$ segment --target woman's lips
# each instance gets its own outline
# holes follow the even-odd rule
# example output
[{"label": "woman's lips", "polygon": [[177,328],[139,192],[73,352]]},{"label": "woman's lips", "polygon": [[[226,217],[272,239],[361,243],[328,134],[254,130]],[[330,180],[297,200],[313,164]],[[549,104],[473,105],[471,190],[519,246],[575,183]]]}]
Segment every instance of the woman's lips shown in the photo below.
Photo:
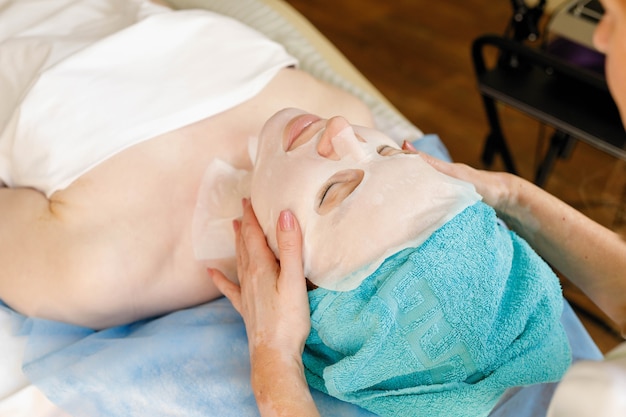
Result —
[{"label": "woman's lips", "polygon": [[303,114],[298,116],[297,116],[287,123],[285,130],[284,150],[287,151],[291,150],[292,145],[304,130],[312,124],[320,120],[320,117],[310,114]]}]

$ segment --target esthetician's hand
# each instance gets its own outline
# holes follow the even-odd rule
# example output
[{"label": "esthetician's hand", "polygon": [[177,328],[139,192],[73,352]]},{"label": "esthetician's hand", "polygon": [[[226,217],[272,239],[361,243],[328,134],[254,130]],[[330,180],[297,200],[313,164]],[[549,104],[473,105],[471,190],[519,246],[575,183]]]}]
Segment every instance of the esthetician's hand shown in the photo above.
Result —
[{"label": "esthetician's hand", "polygon": [[229,298],[244,319],[251,348],[261,345],[300,355],[310,329],[309,306],[302,259],[302,240],[299,224],[291,212],[283,211],[280,215],[276,230],[280,262],[276,258],[268,246],[262,230],[256,218],[249,200],[244,200],[244,213],[241,221],[234,221],[237,250],[237,271],[241,286],[234,284],[218,271],[211,271],[215,283],[225,296]]},{"label": "esthetician's hand", "polygon": [[427,162],[437,170],[447,175],[473,184],[485,203],[491,206],[500,214],[506,214],[512,205],[516,204],[516,193],[519,187],[523,185],[524,180],[511,174],[503,172],[497,172],[475,169],[465,164],[459,163],[452,163],[443,161],[425,153],[417,151],[410,143],[405,141],[402,146],[403,150],[417,153]]},{"label": "esthetician's hand", "polygon": [[295,415],[306,417],[319,415],[305,379],[301,355],[310,330],[309,306],[306,284],[303,270],[301,230],[297,221],[290,211],[281,212],[276,230],[280,262],[276,260],[266,241],[265,237],[248,200],[244,200],[244,213],[241,221],[234,221],[237,249],[237,269],[240,286],[233,283],[217,270],[208,270],[216,285],[231,301],[244,320],[248,337],[251,363],[251,383],[262,416]]},{"label": "esthetician's hand", "polygon": [[[476,170],[464,164],[444,162],[420,152],[418,153],[437,170],[450,176],[473,183],[478,193],[482,195],[485,202],[493,207],[506,224],[529,243],[546,261],[579,288],[617,324],[626,335],[626,281],[623,274],[626,269],[626,242],[621,235],[598,223],[536,185],[520,177],[507,173]],[[411,146],[405,143],[402,148],[412,151]]]}]

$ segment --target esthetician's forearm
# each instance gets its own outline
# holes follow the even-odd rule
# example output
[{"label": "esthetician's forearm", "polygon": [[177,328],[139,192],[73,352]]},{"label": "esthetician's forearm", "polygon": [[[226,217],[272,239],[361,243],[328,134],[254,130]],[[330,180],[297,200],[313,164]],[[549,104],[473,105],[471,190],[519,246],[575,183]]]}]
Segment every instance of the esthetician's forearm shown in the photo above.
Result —
[{"label": "esthetician's forearm", "polygon": [[320,415],[314,402],[305,378],[302,362],[299,357],[288,355],[283,352],[275,352],[268,348],[258,348],[252,356],[252,385],[254,393],[261,416],[266,417],[290,417],[294,416],[305,417],[319,417]]},{"label": "esthetician's forearm", "polygon": [[518,177],[510,176],[510,196],[505,207],[496,208],[509,226],[529,242],[540,255],[581,289],[621,327],[622,331],[626,330],[626,241],[619,235],[595,222],[565,203],[531,183]]}]

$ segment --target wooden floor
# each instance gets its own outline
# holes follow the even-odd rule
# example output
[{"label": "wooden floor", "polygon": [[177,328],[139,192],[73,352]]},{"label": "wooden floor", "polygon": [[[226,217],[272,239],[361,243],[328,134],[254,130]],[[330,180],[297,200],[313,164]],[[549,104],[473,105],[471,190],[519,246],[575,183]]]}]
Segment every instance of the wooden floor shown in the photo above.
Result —
[{"label": "wooden floor", "polygon": [[[436,133],[444,140],[454,160],[483,168],[480,158],[483,142],[488,129],[481,100],[476,88],[470,55],[471,40],[485,33],[503,33],[512,13],[510,2],[487,0],[395,0],[387,2],[368,0],[286,0],[307,18],[412,122],[426,133]],[[545,188],[607,226],[624,231],[625,218],[622,212],[626,189],[626,164],[609,157],[579,142],[567,160],[559,161],[547,182]],[[549,129],[542,129],[537,122],[505,106],[502,110],[503,126],[521,175],[532,180],[536,168],[537,154],[545,149]],[[576,305],[577,312],[601,349],[606,352],[622,340],[596,309],[564,280],[567,297]],[[498,159],[491,169],[504,169]]]}]

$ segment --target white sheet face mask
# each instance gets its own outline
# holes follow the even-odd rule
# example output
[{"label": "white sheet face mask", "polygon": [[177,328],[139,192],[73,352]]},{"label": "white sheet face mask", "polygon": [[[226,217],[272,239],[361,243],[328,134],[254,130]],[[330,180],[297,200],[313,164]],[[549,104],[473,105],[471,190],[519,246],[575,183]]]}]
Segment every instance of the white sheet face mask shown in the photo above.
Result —
[{"label": "white sheet face mask", "polygon": [[436,230],[462,210],[481,199],[472,185],[439,173],[418,155],[402,153],[396,143],[378,131],[358,126],[352,126],[343,118],[323,120],[296,109],[285,109],[273,116],[266,124],[260,136],[251,186],[251,195],[253,207],[273,251],[278,255],[275,229],[280,210],[290,209],[296,216],[303,232],[305,276],[316,285],[331,290],[347,291],[355,288],[383,262],[386,257],[404,248],[421,244]]}]

